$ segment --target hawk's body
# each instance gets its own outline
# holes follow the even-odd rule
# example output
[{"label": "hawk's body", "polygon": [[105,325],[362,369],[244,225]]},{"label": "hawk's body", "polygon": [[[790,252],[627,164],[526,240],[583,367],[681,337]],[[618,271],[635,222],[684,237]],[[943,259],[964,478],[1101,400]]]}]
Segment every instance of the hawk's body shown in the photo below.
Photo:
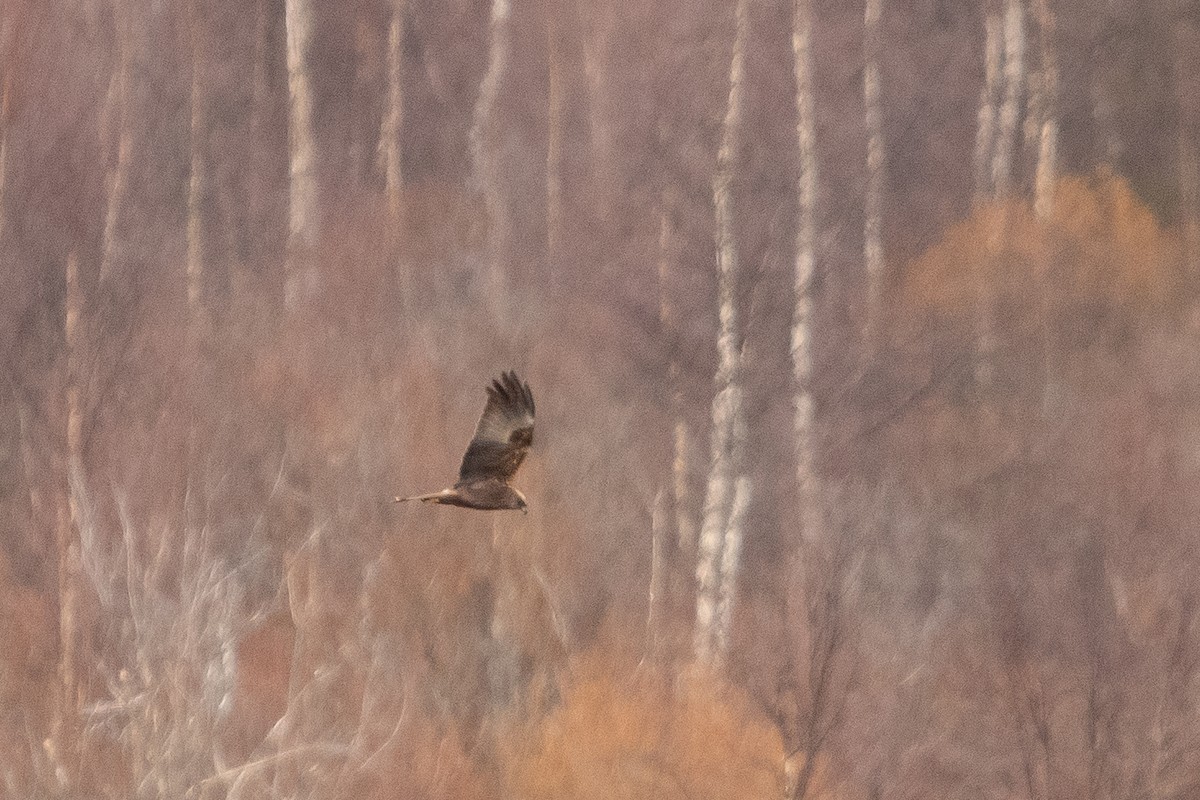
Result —
[{"label": "hawk's body", "polygon": [[487,388],[488,400],[462,461],[457,482],[453,487],[437,492],[410,497],[396,498],[397,502],[416,500],[483,510],[526,509],[526,498],[509,483],[526,456],[533,439],[534,403],[528,384],[521,382],[511,370]]}]

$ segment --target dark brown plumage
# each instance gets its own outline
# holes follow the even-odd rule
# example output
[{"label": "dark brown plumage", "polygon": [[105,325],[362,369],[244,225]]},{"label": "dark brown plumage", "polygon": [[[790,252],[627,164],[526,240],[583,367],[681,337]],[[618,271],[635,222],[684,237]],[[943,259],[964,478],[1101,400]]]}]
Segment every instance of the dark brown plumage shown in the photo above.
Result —
[{"label": "dark brown plumage", "polygon": [[528,384],[521,381],[513,371],[505,372],[487,388],[488,400],[461,463],[458,481],[453,487],[432,493],[395,499],[396,503],[415,500],[482,510],[527,510],[526,497],[509,483],[523,461],[532,443],[535,411],[533,397]]}]

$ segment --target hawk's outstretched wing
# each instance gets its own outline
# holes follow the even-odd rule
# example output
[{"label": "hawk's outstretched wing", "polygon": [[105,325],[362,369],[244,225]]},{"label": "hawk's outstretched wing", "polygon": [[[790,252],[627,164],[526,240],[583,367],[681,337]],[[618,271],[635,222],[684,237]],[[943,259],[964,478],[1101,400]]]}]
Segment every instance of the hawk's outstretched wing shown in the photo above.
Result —
[{"label": "hawk's outstretched wing", "polygon": [[459,475],[459,482],[490,478],[498,479],[507,483],[517,471],[533,441],[534,403],[528,384],[519,380],[515,372],[505,372],[487,388],[488,400],[473,437],[462,460]]}]

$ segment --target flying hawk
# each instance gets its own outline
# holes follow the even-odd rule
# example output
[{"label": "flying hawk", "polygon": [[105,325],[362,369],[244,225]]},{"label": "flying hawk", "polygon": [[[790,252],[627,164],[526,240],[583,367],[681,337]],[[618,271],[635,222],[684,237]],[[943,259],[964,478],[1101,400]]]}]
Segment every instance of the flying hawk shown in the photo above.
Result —
[{"label": "flying hawk", "polygon": [[534,401],[528,384],[520,381],[514,372],[508,371],[487,388],[487,403],[461,463],[458,480],[454,486],[437,492],[395,499],[395,503],[416,500],[483,510],[520,510],[527,514],[527,501],[524,495],[509,484],[525,457],[533,441]]}]

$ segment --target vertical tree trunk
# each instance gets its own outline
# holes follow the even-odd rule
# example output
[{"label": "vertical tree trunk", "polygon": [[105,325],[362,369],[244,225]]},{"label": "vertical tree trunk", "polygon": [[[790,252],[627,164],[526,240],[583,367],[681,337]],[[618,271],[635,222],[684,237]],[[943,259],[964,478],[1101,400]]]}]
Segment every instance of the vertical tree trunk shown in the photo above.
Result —
[{"label": "vertical tree trunk", "polygon": [[311,83],[307,63],[312,21],[309,0],[285,0],[286,53],[289,93],[289,254],[305,252],[316,243],[319,230],[315,140],[313,131]]},{"label": "vertical tree trunk", "polygon": [[187,199],[187,214],[186,237],[187,243],[186,266],[186,295],[188,311],[193,327],[200,321],[202,314],[202,292],[204,269],[202,207],[205,165],[203,156],[205,128],[202,91],[203,71],[202,36],[197,5],[194,0],[189,5],[192,49],[190,98],[190,170]]},{"label": "vertical tree trunk", "polygon": [[1052,210],[1054,186],[1057,178],[1058,142],[1058,70],[1055,37],[1056,27],[1054,13],[1049,4],[1049,0],[1035,0],[1035,9],[1038,19],[1041,67],[1038,87],[1039,99],[1037,106],[1040,111],[1039,118],[1038,143],[1034,187],[1034,206],[1037,217],[1047,218]]},{"label": "vertical tree trunk", "polygon": [[1022,0],[1008,0],[1005,12],[1004,31],[1004,96],[999,115],[997,136],[992,165],[992,179],[995,195],[1004,196],[1011,190],[1014,156],[1017,150],[1020,117],[1024,91],[1026,69],[1025,60],[1025,24]]},{"label": "vertical tree trunk", "polygon": [[[806,603],[807,582],[804,578],[806,562],[804,543],[818,541],[823,532],[822,500],[815,462],[815,403],[812,390],[813,278],[815,265],[818,175],[812,44],[813,22],[812,0],[792,0],[792,38],[794,78],[796,86],[796,124],[799,170],[797,182],[797,224],[794,275],[794,306],[790,341],[794,386],[794,430],[796,453],[797,498],[800,511],[800,536],[793,544],[785,574],[782,629],[787,636],[809,639],[810,619]],[[810,781],[816,752],[808,751],[798,771],[794,758],[785,759],[784,772],[788,779],[786,798],[804,798]],[[784,686],[795,680],[789,673],[798,670],[793,653],[785,659]],[[778,720],[781,734],[790,729],[800,731],[799,719],[792,720],[782,717]],[[780,707],[787,710],[792,704],[783,702]]]},{"label": "vertical tree trunk", "polygon": [[65,276],[64,341],[66,350],[65,443],[66,454],[56,539],[57,581],[59,612],[59,674],[61,695],[50,745],[53,749],[52,755],[60,770],[60,779],[69,784],[74,763],[73,753],[78,734],[79,691],[77,618],[79,581],[79,510],[73,486],[82,467],[80,379],[81,365],[79,325],[82,301],[76,253],[71,252],[67,259]]},{"label": "vertical tree trunk", "polygon": [[812,335],[813,313],[812,284],[815,264],[816,234],[816,210],[818,183],[815,114],[813,93],[812,22],[811,0],[794,0],[792,26],[793,63],[796,87],[797,137],[799,172],[796,190],[798,212],[794,274],[794,306],[790,342],[794,383],[794,428],[797,462],[797,486],[801,511],[801,533],[803,537],[814,537],[820,532],[819,495],[814,460],[815,437],[814,426],[815,404],[812,392]]},{"label": "vertical tree trunk", "polygon": [[1183,16],[1175,21],[1175,72],[1177,100],[1179,106],[1178,155],[1179,164],[1178,171],[1179,212],[1183,235],[1185,269],[1193,276],[1200,273],[1200,154],[1196,148],[1200,139],[1200,21]]},{"label": "vertical tree trunk", "polygon": [[678,246],[673,220],[678,201],[674,188],[663,189],[659,210],[658,265],[659,291],[659,320],[663,338],[668,344],[667,388],[671,398],[670,402],[672,423],[670,479],[671,490],[668,495],[667,528],[674,527],[674,537],[662,547],[666,578],[664,602],[659,606],[683,613],[678,601],[693,598],[689,566],[695,563],[696,536],[691,485],[692,453],[691,430],[684,413],[684,398],[681,384],[679,312],[673,299],[678,255]]},{"label": "vertical tree trunk", "polygon": [[0,88],[0,245],[2,245],[5,235],[6,213],[6,206],[5,202],[6,192],[7,135],[9,121],[11,85],[11,74],[6,64],[3,84]]},{"label": "vertical tree trunk", "polygon": [[[206,313],[204,295],[205,270],[203,200],[207,189],[205,154],[207,131],[204,93],[206,48],[207,39],[199,0],[190,0],[188,9],[192,50],[191,58],[190,113],[190,168],[187,198],[185,282],[186,286],[187,328],[182,379],[190,385],[186,395],[184,410],[187,418],[187,433],[182,470],[180,496],[186,499],[196,497],[189,489],[200,470],[201,459],[197,428],[199,388],[204,379],[201,375],[201,344],[206,328]],[[184,507],[184,514],[190,514],[193,509]]]},{"label": "vertical tree trunk", "polygon": [[981,90],[974,157],[974,176],[976,201],[992,198],[994,194],[994,184],[992,180],[992,173],[995,154],[998,112],[1001,97],[1003,50],[1003,27],[1000,14],[990,10],[985,19],[985,82]]},{"label": "vertical tree trunk", "polygon": [[666,558],[668,534],[668,521],[666,491],[660,486],[655,495],[651,509],[651,566],[648,590],[646,632],[647,637],[646,657],[655,662],[661,654],[660,639],[660,630],[666,606],[667,571],[668,567]]},{"label": "vertical tree trunk", "polygon": [[[1002,101],[999,111],[991,164],[992,197],[1001,199],[1011,192],[1014,167],[1014,155],[1017,151],[1022,107],[1025,93],[1025,25],[1023,0],[1007,0],[1003,28],[1003,70],[1004,88]],[[995,355],[998,346],[994,323],[994,300],[985,277],[980,283],[976,319],[976,355],[974,373],[975,383],[985,391],[993,384]],[[995,238],[994,247],[998,247],[1001,240],[1009,235],[1006,211],[999,217],[991,234]]]},{"label": "vertical tree trunk", "polygon": [[741,451],[744,447],[746,433],[744,419],[739,409],[732,434],[734,454],[731,460],[734,464],[735,474],[723,549],[720,555],[720,582],[718,590],[716,613],[716,623],[713,650],[719,660],[723,661],[728,651],[732,628],[733,611],[736,603],[741,563],[741,554],[746,516],[752,500],[752,481],[743,471]]},{"label": "vertical tree trunk", "polygon": [[103,284],[110,276],[117,250],[117,234],[133,146],[132,115],[129,110],[130,97],[131,64],[133,53],[135,28],[125,17],[119,6],[114,6],[118,55],[116,72],[112,77],[112,83],[106,102],[105,116],[110,119],[115,116],[119,118],[117,154],[116,162],[109,177],[104,227],[102,237],[102,250],[97,279]]},{"label": "vertical tree trunk", "polygon": [[734,228],[733,189],[742,113],[745,51],[748,32],[748,0],[739,0],[736,7],[736,29],[729,76],[729,92],[713,188],[716,223],[719,309],[717,391],[712,408],[712,456],[706,490],[698,551],[695,650],[698,661],[719,665],[724,656],[729,631],[723,625],[723,608],[733,604],[740,548],[742,513],[749,500],[750,481],[739,475],[744,433],[740,371],[741,342],[736,302],[738,275],[737,241]]},{"label": "vertical tree trunk", "polygon": [[[250,131],[254,141],[265,142],[270,123],[269,112],[271,103],[268,68],[271,55],[270,38],[272,18],[269,0],[255,0],[255,19],[253,64],[250,77],[251,85]],[[278,221],[269,214],[272,204],[270,155],[265,147],[255,147],[251,153],[249,162],[248,199],[250,233],[248,237],[252,250],[251,259],[258,259],[265,255],[277,231]]]},{"label": "vertical tree trunk", "polygon": [[268,102],[269,89],[268,82],[268,63],[270,56],[268,44],[271,24],[271,15],[269,11],[270,0],[256,0],[255,11],[254,57],[251,79],[252,113],[251,128],[255,135],[261,135],[266,127],[266,116],[264,112]]},{"label": "vertical tree trunk", "polygon": [[473,180],[483,195],[487,211],[491,261],[488,283],[489,294],[496,296],[504,284],[504,255],[507,250],[507,234],[510,226],[508,208],[501,189],[497,163],[490,145],[488,133],[494,126],[494,112],[502,79],[507,66],[509,51],[509,28],[510,6],[509,0],[492,0],[489,25],[489,49],[487,69],[480,86],[473,112],[469,138],[471,151]]},{"label": "vertical tree trunk", "polygon": [[385,180],[385,191],[390,215],[394,225],[401,219],[403,183],[401,149],[404,106],[402,62],[404,33],[404,0],[393,0],[387,40],[387,83],[388,91],[386,109],[380,132],[379,145]]},{"label": "vertical tree trunk", "polygon": [[[583,69],[587,87],[589,141],[594,175],[603,175],[609,167],[612,152],[612,139],[607,121],[607,116],[610,103],[605,68],[609,39],[613,25],[611,6],[596,4],[587,10],[586,32],[583,38]],[[600,180],[598,184],[597,206],[605,209],[612,200],[611,182]]]},{"label": "vertical tree trunk", "polygon": [[548,86],[547,105],[546,201],[546,258],[550,281],[556,280],[562,212],[563,118],[564,101],[560,38],[561,34],[560,3],[556,0],[550,6],[547,17]]},{"label": "vertical tree trunk", "polygon": [[[1031,87],[1030,104],[1035,113],[1031,114],[1030,139],[1037,144],[1034,175],[1034,213],[1040,220],[1048,219],[1052,212],[1058,168],[1058,72],[1055,36],[1055,17],[1048,0],[1034,0],[1034,10],[1038,27],[1040,62],[1037,81]],[[1043,405],[1052,401],[1058,374],[1049,307],[1050,287],[1046,285],[1048,264],[1039,265],[1037,280],[1040,284],[1040,333],[1044,376],[1041,389]]]},{"label": "vertical tree trunk", "polygon": [[693,445],[691,429],[687,421],[683,418],[681,409],[682,393],[677,387],[674,394],[678,400],[672,440],[673,449],[672,470],[672,484],[677,547],[683,556],[694,555],[696,544],[696,525],[692,512],[691,470]]},{"label": "vertical tree trunk", "polygon": [[866,338],[869,353],[876,348],[880,334],[880,316],[882,308],[882,289],[885,278],[885,266],[882,236],[883,226],[883,197],[886,171],[879,58],[881,45],[882,0],[865,0],[864,21],[864,70],[863,84],[866,134],[867,138],[867,182],[864,206],[864,259],[868,283]]}]

